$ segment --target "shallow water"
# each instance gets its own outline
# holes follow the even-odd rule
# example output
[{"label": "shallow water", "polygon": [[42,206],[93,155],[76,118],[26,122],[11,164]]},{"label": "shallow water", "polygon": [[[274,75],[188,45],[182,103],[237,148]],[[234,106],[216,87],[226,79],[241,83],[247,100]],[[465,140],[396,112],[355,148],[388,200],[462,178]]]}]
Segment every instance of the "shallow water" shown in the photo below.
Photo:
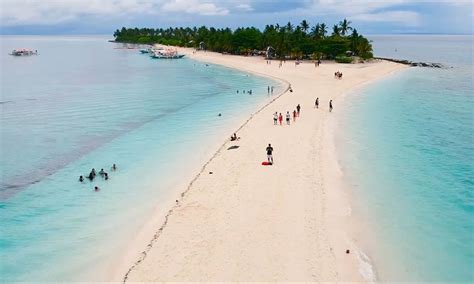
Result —
[{"label": "shallow water", "polygon": [[[188,181],[202,163],[230,133],[226,132],[237,127],[241,120],[271,98],[267,93],[267,85],[275,85],[275,95],[281,88],[279,83],[222,67],[205,64],[185,58],[181,60],[154,60],[134,49],[121,49],[122,45],[107,42],[106,37],[33,37],[1,36],[1,89],[0,222],[2,226],[0,237],[1,262],[0,271],[3,280],[43,281],[102,280],[104,270],[117,256],[114,252],[122,250],[144,223],[153,210],[175,185]],[[111,178],[107,182],[99,177],[93,182],[78,183],[78,175],[87,175],[92,168],[106,170]],[[15,57],[7,55],[13,48],[36,48],[41,55],[28,57]],[[111,171],[110,167],[115,162],[118,166],[118,171]],[[95,185],[101,188],[100,193],[92,192]],[[253,95],[241,93],[252,88]]]},{"label": "shallow water", "polygon": [[387,281],[411,281],[472,282],[474,278],[474,153],[473,40],[473,36],[372,36],[376,55],[417,61],[438,62],[454,68],[442,69],[411,68],[364,88],[345,102],[347,112],[341,122],[342,131],[338,140],[339,148],[344,150],[341,160],[347,180],[351,185],[355,199],[355,211],[368,221],[374,235],[374,242],[367,245],[367,249],[376,267],[379,279]]}]

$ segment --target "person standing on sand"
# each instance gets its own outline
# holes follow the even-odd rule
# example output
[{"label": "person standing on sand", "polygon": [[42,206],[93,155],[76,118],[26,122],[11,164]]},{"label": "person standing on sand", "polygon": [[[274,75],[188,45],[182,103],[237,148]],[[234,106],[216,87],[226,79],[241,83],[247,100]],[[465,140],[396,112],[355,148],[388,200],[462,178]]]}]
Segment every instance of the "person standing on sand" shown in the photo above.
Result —
[{"label": "person standing on sand", "polygon": [[270,86],[268,86],[267,89],[267,94],[270,94]]},{"label": "person standing on sand", "polygon": [[279,118],[280,127],[282,124],[283,117],[281,113],[280,112],[279,116],[278,120]]},{"label": "person standing on sand", "polygon": [[332,100],[330,100],[329,105],[329,110],[331,113],[333,108],[332,101]]},{"label": "person standing on sand", "polygon": [[271,145],[272,144],[268,144],[268,147],[266,149],[268,162],[272,165],[273,163],[273,157],[272,155],[273,149]]},{"label": "person standing on sand", "polygon": [[301,108],[299,103],[296,108],[297,110],[297,115],[299,118]]},{"label": "person standing on sand", "polygon": [[287,111],[286,118],[287,125],[290,125],[290,120],[291,116],[289,112],[290,111]]},{"label": "person standing on sand", "polygon": [[295,109],[293,112],[293,121],[295,122],[296,121],[297,113]]},{"label": "person standing on sand", "polygon": [[318,108],[319,108],[319,96],[315,101],[315,107]]},{"label": "person standing on sand", "polygon": [[278,118],[278,114],[276,111],[274,114],[274,119],[273,117],[274,121],[274,125],[277,125]]}]

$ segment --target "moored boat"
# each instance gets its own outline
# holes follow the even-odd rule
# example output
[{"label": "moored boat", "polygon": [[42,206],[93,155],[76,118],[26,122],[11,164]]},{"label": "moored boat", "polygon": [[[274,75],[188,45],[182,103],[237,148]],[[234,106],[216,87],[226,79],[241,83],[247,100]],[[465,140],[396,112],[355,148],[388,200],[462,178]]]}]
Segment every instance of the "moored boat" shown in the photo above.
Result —
[{"label": "moored boat", "polygon": [[178,54],[177,50],[167,49],[163,49],[159,50],[154,50],[151,55],[152,58],[159,59],[177,59],[182,58],[186,55],[180,54]]},{"label": "moored boat", "polygon": [[37,55],[38,53],[36,49],[35,51],[28,49],[14,49],[11,53],[10,55],[17,56],[24,56]]}]

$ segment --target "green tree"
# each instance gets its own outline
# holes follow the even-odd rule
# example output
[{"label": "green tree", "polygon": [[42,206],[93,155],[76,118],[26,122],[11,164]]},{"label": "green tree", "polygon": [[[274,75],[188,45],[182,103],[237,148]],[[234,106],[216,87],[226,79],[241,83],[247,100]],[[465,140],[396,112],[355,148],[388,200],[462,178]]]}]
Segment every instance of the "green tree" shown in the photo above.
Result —
[{"label": "green tree", "polygon": [[345,36],[348,31],[352,30],[352,27],[350,27],[351,22],[344,18],[344,20],[339,22],[339,30],[342,35]]},{"label": "green tree", "polygon": [[310,26],[308,22],[305,20],[303,20],[300,25],[302,30],[303,30],[304,33],[308,33],[307,32]]}]

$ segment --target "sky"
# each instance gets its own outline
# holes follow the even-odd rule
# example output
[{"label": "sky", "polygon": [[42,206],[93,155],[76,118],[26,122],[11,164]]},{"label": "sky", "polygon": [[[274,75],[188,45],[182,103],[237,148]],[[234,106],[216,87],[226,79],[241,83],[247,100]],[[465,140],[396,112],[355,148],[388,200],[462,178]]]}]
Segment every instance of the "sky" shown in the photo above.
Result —
[{"label": "sky", "polygon": [[331,27],[346,17],[358,31],[365,34],[401,34],[420,33],[443,34],[473,34],[474,16],[472,0],[0,0],[0,34],[110,34],[122,27],[144,27],[153,28],[207,26],[235,28],[245,26],[253,26],[263,29],[266,24],[285,24],[289,21],[298,25],[304,18],[312,26],[322,22]]}]

